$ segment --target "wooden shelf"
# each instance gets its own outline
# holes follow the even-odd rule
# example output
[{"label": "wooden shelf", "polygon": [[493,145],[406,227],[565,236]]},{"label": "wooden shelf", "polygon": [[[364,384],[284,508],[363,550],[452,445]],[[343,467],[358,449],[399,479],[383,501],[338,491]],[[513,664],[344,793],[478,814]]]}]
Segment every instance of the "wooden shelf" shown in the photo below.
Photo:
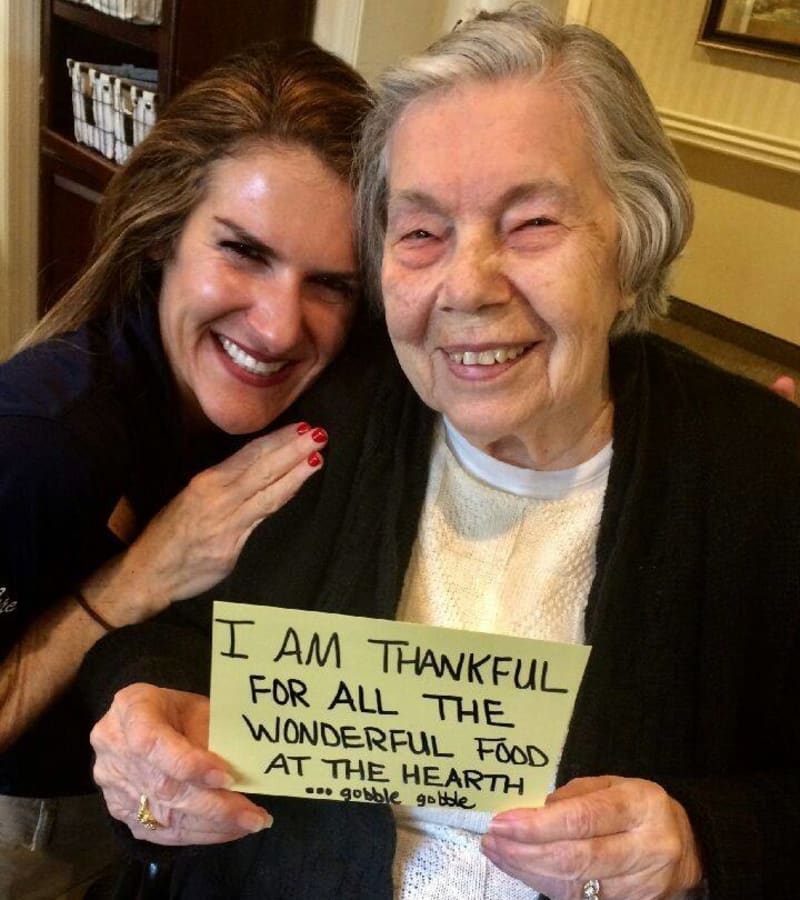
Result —
[{"label": "wooden shelf", "polygon": [[62,160],[67,164],[86,173],[98,182],[105,184],[114,174],[118,168],[116,164],[88,146],[80,144],[48,128],[42,128],[41,133],[41,150],[43,154],[55,159]]},{"label": "wooden shelf", "polygon": [[53,16],[102,36],[156,54],[159,48],[160,34],[159,25],[139,25],[101,13],[90,7],[76,4],[67,0],[53,0]]}]

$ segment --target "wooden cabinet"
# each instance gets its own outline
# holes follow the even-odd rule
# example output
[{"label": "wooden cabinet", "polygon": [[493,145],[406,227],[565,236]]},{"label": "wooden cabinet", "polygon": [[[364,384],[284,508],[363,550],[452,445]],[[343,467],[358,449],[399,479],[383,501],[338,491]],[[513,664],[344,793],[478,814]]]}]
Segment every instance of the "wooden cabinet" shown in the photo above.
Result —
[{"label": "wooden cabinet", "polygon": [[309,37],[313,26],[314,0],[163,0],[161,25],[137,25],[96,11],[91,7],[67,0],[43,0],[40,171],[40,255],[39,308],[42,313],[74,280],[86,260],[93,240],[92,219],[103,190],[116,168],[113,162],[74,140],[72,95],[66,59],[115,65],[125,63],[158,70],[159,104],[163,106],[168,99],[220,58],[250,42],[286,37]]}]

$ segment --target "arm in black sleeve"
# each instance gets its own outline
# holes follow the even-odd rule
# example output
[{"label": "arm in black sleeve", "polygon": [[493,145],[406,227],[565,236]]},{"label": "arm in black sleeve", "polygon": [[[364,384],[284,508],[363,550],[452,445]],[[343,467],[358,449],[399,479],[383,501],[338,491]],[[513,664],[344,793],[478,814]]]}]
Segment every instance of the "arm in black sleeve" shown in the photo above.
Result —
[{"label": "arm in black sleeve", "polygon": [[64,596],[74,585],[123,547],[105,525],[118,499],[112,477],[66,428],[52,420],[29,417],[1,417],[0,422],[0,599],[0,656],[4,657],[33,619]]},{"label": "arm in black sleeve", "polygon": [[[123,688],[134,683],[146,683],[161,687],[208,695],[210,668],[210,643],[209,632],[188,624],[186,619],[175,615],[171,608],[160,615],[148,621],[113,631],[96,644],[85,657],[78,676],[78,687],[87,705],[92,723],[100,720],[110,707],[116,693]],[[184,604],[197,604],[209,601],[184,601]]]}]

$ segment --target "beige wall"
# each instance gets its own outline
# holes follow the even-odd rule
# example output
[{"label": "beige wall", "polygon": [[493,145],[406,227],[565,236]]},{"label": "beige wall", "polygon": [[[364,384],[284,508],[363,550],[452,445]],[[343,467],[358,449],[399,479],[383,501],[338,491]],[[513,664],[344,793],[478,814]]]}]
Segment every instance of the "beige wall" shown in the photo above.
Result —
[{"label": "beige wall", "polygon": [[[404,55],[417,52],[454,26],[460,19],[470,17],[477,9],[496,10],[508,7],[510,0],[407,0],[401,3],[394,0],[317,0],[314,38],[323,46],[337,53],[357,67],[367,79],[372,80],[388,65]],[[539,0],[540,4],[559,16],[567,15],[574,21],[584,21],[590,0]]]},{"label": "beige wall", "polygon": [[388,3],[365,0],[358,50],[354,64],[370,82],[391,62],[406,54],[413,53],[426,46],[438,35],[443,18],[446,13],[447,0],[406,0]]},{"label": "beige wall", "polygon": [[0,0],[0,162],[0,360],[6,356],[15,342],[34,322],[36,305],[37,235],[38,84],[39,20],[38,3],[33,0]]},{"label": "beige wall", "polygon": [[641,74],[691,176],[697,207],[696,230],[678,269],[672,291],[681,298],[784,339],[800,344],[800,64],[703,47],[695,44],[706,0],[649,0],[645,3],[628,0],[592,0],[588,22],[624,49]]}]

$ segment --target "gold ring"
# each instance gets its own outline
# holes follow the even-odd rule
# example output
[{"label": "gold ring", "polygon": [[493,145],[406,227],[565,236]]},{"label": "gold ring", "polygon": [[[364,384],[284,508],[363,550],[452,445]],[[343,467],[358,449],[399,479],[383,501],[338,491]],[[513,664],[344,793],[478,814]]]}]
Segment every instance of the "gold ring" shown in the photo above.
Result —
[{"label": "gold ring", "polygon": [[147,830],[155,830],[164,826],[157,820],[152,814],[150,808],[148,799],[145,794],[141,794],[138,809],[136,814],[136,818]]}]

